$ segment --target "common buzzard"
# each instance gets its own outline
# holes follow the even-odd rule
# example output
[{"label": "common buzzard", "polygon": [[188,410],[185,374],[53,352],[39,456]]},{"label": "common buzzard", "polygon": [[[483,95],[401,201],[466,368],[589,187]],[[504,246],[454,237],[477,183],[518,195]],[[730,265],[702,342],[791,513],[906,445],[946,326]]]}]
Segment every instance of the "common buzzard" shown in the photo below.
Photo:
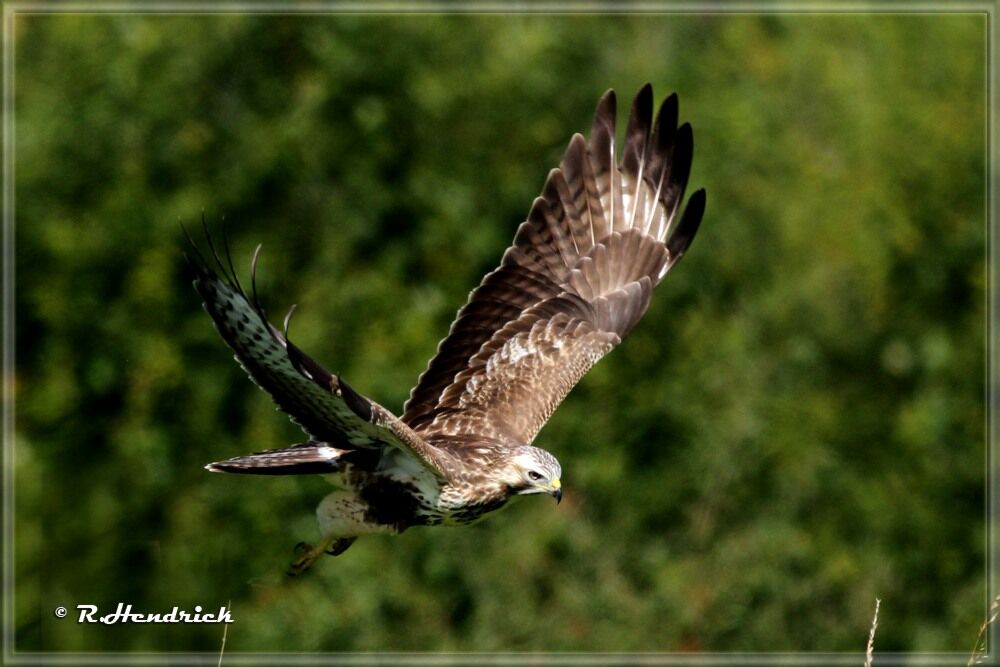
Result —
[{"label": "common buzzard", "polygon": [[598,103],[589,140],[575,133],[558,168],[552,170],[496,270],[488,274],[470,296],[404,406],[401,418],[355,391],[340,377],[329,372],[287,339],[287,316],[283,332],[269,324],[257,299],[255,279],[259,245],[251,264],[251,295],[246,294],[225,251],[225,263],[208,236],[214,266],[194,247],[188,258],[195,274],[194,285],[221,335],[247,373],[308,434],[308,442],[208,464],[209,471],[274,475],[323,474],[337,487],[317,507],[322,540],[315,546],[301,544],[291,572],[303,572],[321,553],[341,554],[362,534],[395,534],[417,525],[458,525],[473,522],[519,495],[547,494],[561,500],[561,465],[550,453],[530,443],[578,379],[623,339],[647,310],[653,289],[686,251],[698,228],[705,208],[704,189],[694,193],[680,214],[693,153],[693,134],[687,122],[679,127],[677,96],[667,97],[654,120],[652,88],[647,84],[637,94],[630,112],[619,165],[616,160],[614,91],[608,91]]}]

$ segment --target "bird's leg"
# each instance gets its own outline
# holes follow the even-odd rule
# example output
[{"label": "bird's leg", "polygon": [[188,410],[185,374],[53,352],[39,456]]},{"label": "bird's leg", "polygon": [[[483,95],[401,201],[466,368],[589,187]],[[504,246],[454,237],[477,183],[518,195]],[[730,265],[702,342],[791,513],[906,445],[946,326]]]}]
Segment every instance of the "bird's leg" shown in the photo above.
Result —
[{"label": "bird's leg", "polygon": [[295,576],[307,570],[319,556],[325,553],[334,556],[340,555],[352,545],[359,535],[376,534],[391,534],[400,532],[395,526],[367,521],[366,516],[368,505],[353,492],[339,490],[330,494],[322,501],[317,509],[317,516],[324,539],[315,546],[303,543],[296,548],[297,557],[290,567],[289,574]]},{"label": "bird's leg", "polygon": [[310,568],[317,558],[330,549],[341,539],[333,535],[328,535],[317,545],[312,545],[302,542],[295,546],[295,552],[298,557],[292,562],[288,571],[288,576],[296,576],[304,572]]}]

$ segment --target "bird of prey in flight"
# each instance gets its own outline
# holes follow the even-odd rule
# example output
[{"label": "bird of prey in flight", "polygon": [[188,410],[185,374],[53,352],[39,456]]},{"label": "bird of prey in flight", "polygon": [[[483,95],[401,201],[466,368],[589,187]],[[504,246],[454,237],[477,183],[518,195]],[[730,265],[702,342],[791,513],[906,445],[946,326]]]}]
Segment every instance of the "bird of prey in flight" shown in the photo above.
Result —
[{"label": "bird of prey in flight", "polygon": [[321,539],[315,546],[301,544],[290,573],[303,572],[322,553],[341,554],[361,535],[399,533],[413,526],[469,524],[522,495],[545,494],[561,500],[561,467],[555,456],[531,443],[568,392],[595,363],[622,341],[647,310],[653,289],[684,254],[697,231],[705,208],[705,190],[695,192],[681,209],[693,153],[693,135],[689,124],[679,125],[677,95],[668,96],[653,119],[653,91],[648,84],[639,91],[631,107],[622,147],[615,146],[616,97],[610,90],[599,100],[589,138],[574,134],[558,168],[552,170],[498,266],[473,290],[398,416],[352,389],[342,377],[330,373],[287,339],[287,317],[282,331],[268,322],[256,296],[255,278],[259,246],[251,264],[252,293],[244,291],[226,251],[224,262],[207,233],[210,261],[195,246],[188,258],[195,275],[193,283],[220,334],[246,372],[308,436],[307,442],[210,463],[206,469],[215,472],[279,475],[324,474],[336,488],[317,507]]}]

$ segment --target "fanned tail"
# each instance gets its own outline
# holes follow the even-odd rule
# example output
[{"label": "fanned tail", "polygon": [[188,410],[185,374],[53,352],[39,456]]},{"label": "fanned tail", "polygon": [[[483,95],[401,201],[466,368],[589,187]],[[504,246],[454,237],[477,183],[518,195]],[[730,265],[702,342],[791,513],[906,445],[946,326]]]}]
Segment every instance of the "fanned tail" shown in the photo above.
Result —
[{"label": "fanned tail", "polygon": [[306,442],[286,448],[270,450],[232,458],[222,461],[210,463],[204,467],[211,472],[266,475],[287,475],[332,473],[338,469],[340,458],[351,450],[338,449],[322,442]]}]

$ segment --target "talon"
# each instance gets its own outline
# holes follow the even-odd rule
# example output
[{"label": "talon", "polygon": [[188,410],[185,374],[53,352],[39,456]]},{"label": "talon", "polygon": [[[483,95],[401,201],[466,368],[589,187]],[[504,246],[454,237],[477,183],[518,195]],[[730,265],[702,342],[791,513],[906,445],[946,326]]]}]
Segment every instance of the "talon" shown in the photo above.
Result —
[{"label": "talon", "polygon": [[292,562],[287,572],[288,576],[296,576],[308,570],[319,556],[325,553],[335,556],[339,555],[348,549],[357,538],[353,537],[345,537],[339,538],[327,537],[317,546],[302,542],[298,543],[295,548],[296,559]]},{"label": "talon", "polygon": [[337,556],[341,554],[349,548],[354,543],[357,538],[355,537],[351,537],[347,538],[340,538],[334,541],[326,551],[326,553],[331,556]]},{"label": "talon", "polygon": [[294,553],[297,557],[290,565],[286,574],[289,576],[296,576],[303,573],[310,568],[312,564],[320,554],[321,550],[306,542],[300,542],[294,546]]},{"label": "talon", "polygon": [[291,577],[297,576],[309,569],[315,558],[308,558],[304,557],[296,560],[290,565],[286,574]]},{"label": "talon", "polygon": [[315,548],[310,548],[298,558],[291,563],[287,572],[288,576],[297,576],[308,570],[312,565],[320,554]]}]

